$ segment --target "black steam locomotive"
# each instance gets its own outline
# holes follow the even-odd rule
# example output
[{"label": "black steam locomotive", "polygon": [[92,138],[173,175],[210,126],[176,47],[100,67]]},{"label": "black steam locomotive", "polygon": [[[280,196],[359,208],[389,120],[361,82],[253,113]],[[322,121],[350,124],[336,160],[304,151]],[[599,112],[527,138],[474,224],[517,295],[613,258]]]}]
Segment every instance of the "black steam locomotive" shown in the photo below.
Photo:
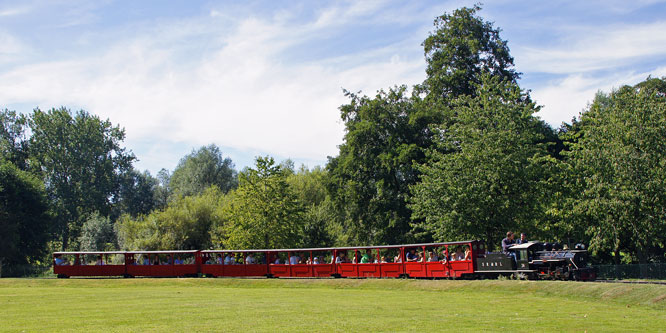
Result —
[{"label": "black steam locomotive", "polygon": [[564,249],[557,244],[553,244],[537,242],[530,242],[509,247],[509,253],[487,253],[478,257],[476,263],[475,272],[487,278],[495,278],[499,276],[509,276],[522,279],[546,279],[563,280],[592,281],[596,279],[596,271],[588,263],[588,255],[586,250],[579,248],[572,250]]}]

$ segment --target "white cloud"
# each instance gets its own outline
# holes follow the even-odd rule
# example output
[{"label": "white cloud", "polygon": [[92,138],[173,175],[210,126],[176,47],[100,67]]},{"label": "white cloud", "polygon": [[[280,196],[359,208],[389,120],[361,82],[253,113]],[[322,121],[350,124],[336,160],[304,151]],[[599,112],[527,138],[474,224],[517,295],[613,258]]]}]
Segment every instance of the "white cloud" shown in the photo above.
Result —
[{"label": "white cloud", "polygon": [[617,67],[641,60],[647,57],[666,57],[666,21],[642,24],[583,27],[568,27],[565,36],[557,43],[549,47],[536,47],[520,46],[516,48],[516,57],[519,61],[521,72],[537,72],[562,74],[600,70]]},{"label": "white cloud", "polygon": [[666,67],[659,67],[652,71],[648,72],[619,72],[601,76],[589,76],[581,74],[572,74],[563,79],[555,80],[548,82],[542,86],[535,88],[532,93],[532,97],[537,101],[537,103],[544,106],[538,114],[542,119],[554,126],[558,126],[563,122],[569,122],[573,117],[577,117],[587,106],[593,100],[595,95],[599,90],[607,93],[623,85],[632,85],[645,80],[650,74],[653,77],[659,77],[666,76]]},{"label": "white cloud", "polygon": [[[43,62],[15,68],[0,74],[0,101],[11,104],[33,101],[42,108],[64,105],[74,108],[80,107],[126,127],[128,147],[145,146],[154,141],[156,148],[138,156],[142,161],[141,166],[156,172],[161,167],[173,167],[177,160],[165,166],[163,157],[169,146],[188,144],[193,147],[213,142],[240,151],[260,152],[305,161],[324,161],[327,155],[335,155],[343,134],[338,107],[346,101],[340,87],[372,94],[378,89],[401,83],[412,84],[423,80],[423,58],[411,59],[402,55],[403,47],[399,44],[378,49],[363,61],[345,63],[344,58],[298,63],[289,63],[278,60],[295,45],[310,38],[316,38],[317,32],[327,28],[321,18],[307,24],[291,24],[286,21],[254,18],[236,20],[232,29],[228,28],[229,21],[220,22],[218,14],[211,12],[205,30],[207,34],[221,26],[212,49],[200,54],[187,54],[187,61],[182,62],[183,52],[182,45],[200,36],[202,23],[180,22],[146,32],[137,31],[134,38],[118,42],[105,50],[101,56],[73,58],[67,61]],[[351,15],[369,12],[372,8],[349,9]],[[334,26],[339,23],[331,21],[329,25]]]}]

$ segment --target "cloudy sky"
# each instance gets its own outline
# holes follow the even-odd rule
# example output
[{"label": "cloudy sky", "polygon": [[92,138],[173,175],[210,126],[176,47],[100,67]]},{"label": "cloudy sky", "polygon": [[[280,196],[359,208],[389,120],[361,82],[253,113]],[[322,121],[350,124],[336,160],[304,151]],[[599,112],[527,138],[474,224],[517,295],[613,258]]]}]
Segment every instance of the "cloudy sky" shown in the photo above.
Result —
[{"label": "cloudy sky", "polygon": [[[421,44],[437,15],[476,1],[222,1],[218,2],[202,1],[6,1],[0,0],[0,107],[27,113],[38,107],[44,110],[63,105],[73,110],[85,109],[126,128],[126,146],[139,157],[135,167],[156,173],[161,168],[173,169],[180,158],[198,146],[214,143],[241,168],[252,164],[255,155],[271,155],[280,160],[288,158],[311,167],[325,164],[327,156],[335,155],[344,135],[338,107],[346,101],[341,88],[373,95],[377,90],[399,84],[411,85],[423,81],[425,65]],[[597,91],[639,82],[649,75],[666,77],[666,2],[653,0],[527,1],[493,0],[486,3],[480,14],[503,29],[502,38],[508,41],[518,71],[523,73],[520,83],[543,108],[539,116],[556,127],[580,113]]]}]

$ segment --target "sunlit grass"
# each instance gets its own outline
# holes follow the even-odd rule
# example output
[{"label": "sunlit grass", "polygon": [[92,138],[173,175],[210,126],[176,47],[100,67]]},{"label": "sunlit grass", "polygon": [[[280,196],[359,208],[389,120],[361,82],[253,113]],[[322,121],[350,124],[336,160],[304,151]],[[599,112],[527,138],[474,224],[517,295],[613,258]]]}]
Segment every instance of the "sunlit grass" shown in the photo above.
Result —
[{"label": "sunlit grass", "polygon": [[0,284],[0,330],[15,331],[217,331],[437,331],[447,330],[590,331],[658,331],[666,328],[666,286],[560,282],[385,280],[273,280],[250,279],[1,279]]}]

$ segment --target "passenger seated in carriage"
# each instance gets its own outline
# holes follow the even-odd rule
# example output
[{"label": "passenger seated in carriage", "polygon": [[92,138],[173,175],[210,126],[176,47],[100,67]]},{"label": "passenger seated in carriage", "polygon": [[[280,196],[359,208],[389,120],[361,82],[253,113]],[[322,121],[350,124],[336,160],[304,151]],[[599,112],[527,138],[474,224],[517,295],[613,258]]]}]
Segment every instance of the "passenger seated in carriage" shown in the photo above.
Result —
[{"label": "passenger seated in carriage", "polygon": [[143,257],[143,259],[142,264],[145,265],[151,265],[151,262],[149,256],[147,256],[147,255]]},{"label": "passenger seated in carriage", "polygon": [[459,246],[456,250],[456,252],[451,255],[451,261],[460,261],[465,260],[465,256],[463,253],[461,248]]},{"label": "passenger seated in carriage", "polygon": [[463,260],[471,260],[471,252],[469,246],[465,246],[464,256]]},{"label": "passenger seated in carriage", "polygon": [[235,265],[236,263],[236,255],[233,253],[228,253],[224,260],[224,265]]},{"label": "passenger seated in carriage", "polygon": [[245,261],[246,264],[255,264],[257,263],[256,258],[255,258],[253,253],[249,253],[246,258]]},{"label": "passenger seated in carriage", "polygon": [[62,255],[58,254],[56,255],[55,256],[55,265],[61,266],[68,265],[69,265],[68,261],[62,258]]},{"label": "passenger seated in carriage", "polygon": [[165,262],[162,264],[167,265],[171,265],[172,263],[172,259],[170,254],[167,254]]},{"label": "passenger seated in carriage", "polygon": [[342,252],[338,252],[336,259],[335,257],[335,262],[336,264],[345,263],[347,262],[345,257],[346,255],[344,251],[340,251]]},{"label": "passenger seated in carriage", "polygon": [[408,253],[406,255],[406,261],[409,262],[415,262],[419,261],[419,257],[416,253],[416,250],[414,249],[410,249]]},{"label": "passenger seated in carriage", "polygon": [[160,265],[159,255],[155,255],[153,263],[153,265]]},{"label": "passenger seated in carriage", "polygon": [[178,265],[182,265],[183,264],[183,260],[181,258],[179,254],[174,261],[174,264]]},{"label": "passenger seated in carriage", "polygon": [[402,263],[402,259],[399,253],[398,256],[397,254],[394,258],[394,261],[392,262],[397,263]]},{"label": "passenger seated in carriage", "polygon": [[289,262],[290,265],[294,265],[299,264],[300,260],[300,256],[299,256],[295,253],[290,257]]},{"label": "passenger seated in carriage", "polygon": [[435,253],[434,251],[429,251],[428,262],[435,262],[439,261],[439,259]]},{"label": "passenger seated in carriage", "polygon": [[224,264],[224,261],[221,255],[221,254],[217,253],[219,254],[216,255],[215,264],[219,264],[220,265]]},{"label": "passenger seated in carriage", "polygon": [[96,263],[96,265],[104,265],[104,261],[102,260],[102,256],[100,255],[98,255]]},{"label": "passenger seated in carriage", "polygon": [[364,264],[368,263],[372,263],[373,261],[372,251],[369,248],[364,255],[362,257],[360,263]]}]

